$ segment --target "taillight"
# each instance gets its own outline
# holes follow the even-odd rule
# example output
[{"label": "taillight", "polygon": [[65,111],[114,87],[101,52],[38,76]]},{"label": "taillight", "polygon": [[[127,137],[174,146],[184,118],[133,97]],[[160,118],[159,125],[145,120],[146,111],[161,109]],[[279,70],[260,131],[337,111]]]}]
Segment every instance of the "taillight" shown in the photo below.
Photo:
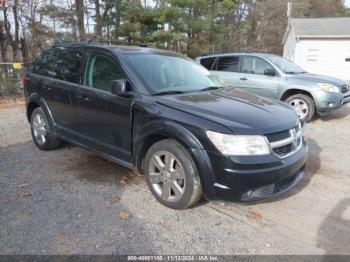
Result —
[{"label": "taillight", "polygon": [[23,74],[21,78],[21,80],[23,87],[26,85],[28,79],[27,78],[25,74]]}]

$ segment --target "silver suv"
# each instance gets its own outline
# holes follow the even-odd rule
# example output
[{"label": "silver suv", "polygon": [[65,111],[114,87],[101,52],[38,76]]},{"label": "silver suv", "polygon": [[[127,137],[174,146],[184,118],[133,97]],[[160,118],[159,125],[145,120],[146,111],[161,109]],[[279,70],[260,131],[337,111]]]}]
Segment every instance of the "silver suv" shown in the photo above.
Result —
[{"label": "silver suv", "polygon": [[199,63],[216,75],[228,86],[234,86],[251,93],[267,97],[281,100],[287,102],[294,107],[300,119],[308,121],[313,117],[316,111],[320,116],[324,115],[329,111],[338,108],[343,104],[350,101],[350,96],[349,85],[346,81],[328,76],[311,74],[306,72],[295,64],[277,55],[264,53],[256,53],[243,52],[239,53],[231,53],[202,56],[196,58],[196,62]]}]

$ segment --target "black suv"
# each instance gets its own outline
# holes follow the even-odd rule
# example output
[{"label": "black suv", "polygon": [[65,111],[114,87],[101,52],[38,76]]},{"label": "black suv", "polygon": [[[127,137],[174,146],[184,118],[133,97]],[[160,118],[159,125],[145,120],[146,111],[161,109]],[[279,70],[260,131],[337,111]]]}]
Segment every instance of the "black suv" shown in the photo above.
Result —
[{"label": "black suv", "polygon": [[282,102],[269,100],[231,88],[223,88],[223,84],[203,67],[186,58],[172,52],[142,47],[105,46],[95,43],[59,44],[38,56],[23,78],[25,91],[27,114],[35,144],[42,150],[49,150],[59,147],[62,140],[81,146],[128,168],[143,172],[151,192],[162,204],[175,209],[184,209],[196,203],[203,195],[210,200],[255,201],[277,196],[288,190],[298,183],[303,176],[307,155],[307,147],[302,134],[302,124],[290,106]]}]

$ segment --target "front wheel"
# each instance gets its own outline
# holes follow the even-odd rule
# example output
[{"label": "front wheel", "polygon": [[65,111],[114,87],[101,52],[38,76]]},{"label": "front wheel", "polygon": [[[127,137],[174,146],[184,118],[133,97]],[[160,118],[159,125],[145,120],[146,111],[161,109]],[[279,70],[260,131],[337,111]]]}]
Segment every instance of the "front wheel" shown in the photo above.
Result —
[{"label": "front wheel", "polygon": [[201,199],[202,195],[202,190],[198,173],[196,166],[191,156],[183,146],[177,142],[171,139],[166,139],[156,143],[149,148],[144,160],[144,172],[147,183],[153,195],[159,202],[168,207],[175,209],[185,209],[193,205]]},{"label": "front wheel", "polygon": [[314,100],[310,97],[306,95],[302,94],[297,94],[290,96],[284,101],[290,104],[295,110],[300,120],[303,120],[307,122],[311,120],[315,113],[315,105]]}]

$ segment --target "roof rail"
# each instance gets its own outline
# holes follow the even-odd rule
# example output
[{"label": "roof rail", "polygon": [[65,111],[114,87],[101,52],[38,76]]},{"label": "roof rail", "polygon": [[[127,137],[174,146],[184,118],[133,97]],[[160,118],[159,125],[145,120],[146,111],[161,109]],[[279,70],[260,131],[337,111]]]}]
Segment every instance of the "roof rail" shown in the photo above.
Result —
[{"label": "roof rail", "polygon": [[233,53],[256,53],[258,52],[248,51],[223,51],[225,52],[210,53],[206,53],[200,56],[208,56],[217,55],[221,55]]},{"label": "roof rail", "polygon": [[119,45],[135,46],[144,47],[148,47],[148,45],[144,43],[134,43],[119,41],[101,41],[89,40],[86,40],[82,41],[78,41],[76,42],[72,41],[64,42],[60,42],[54,43],[52,47],[56,47],[74,45],[81,45],[98,44],[117,45]]},{"label": "roof rail", "polygon": [[69,45],[86,45],[94,43],[94,44],[98,44],[98,42],[96,42],[93,40],[85,40],[83,41],[67,41],[55,42],[52,47],[57,47]]},{"label": "roof rail", "polygon": [[96,43],[101,43],[111,45],[119,45],[136,46],[143,47],[147,47],[149,46],[145,43],[132,42],[116,41],[99,41]]}]

